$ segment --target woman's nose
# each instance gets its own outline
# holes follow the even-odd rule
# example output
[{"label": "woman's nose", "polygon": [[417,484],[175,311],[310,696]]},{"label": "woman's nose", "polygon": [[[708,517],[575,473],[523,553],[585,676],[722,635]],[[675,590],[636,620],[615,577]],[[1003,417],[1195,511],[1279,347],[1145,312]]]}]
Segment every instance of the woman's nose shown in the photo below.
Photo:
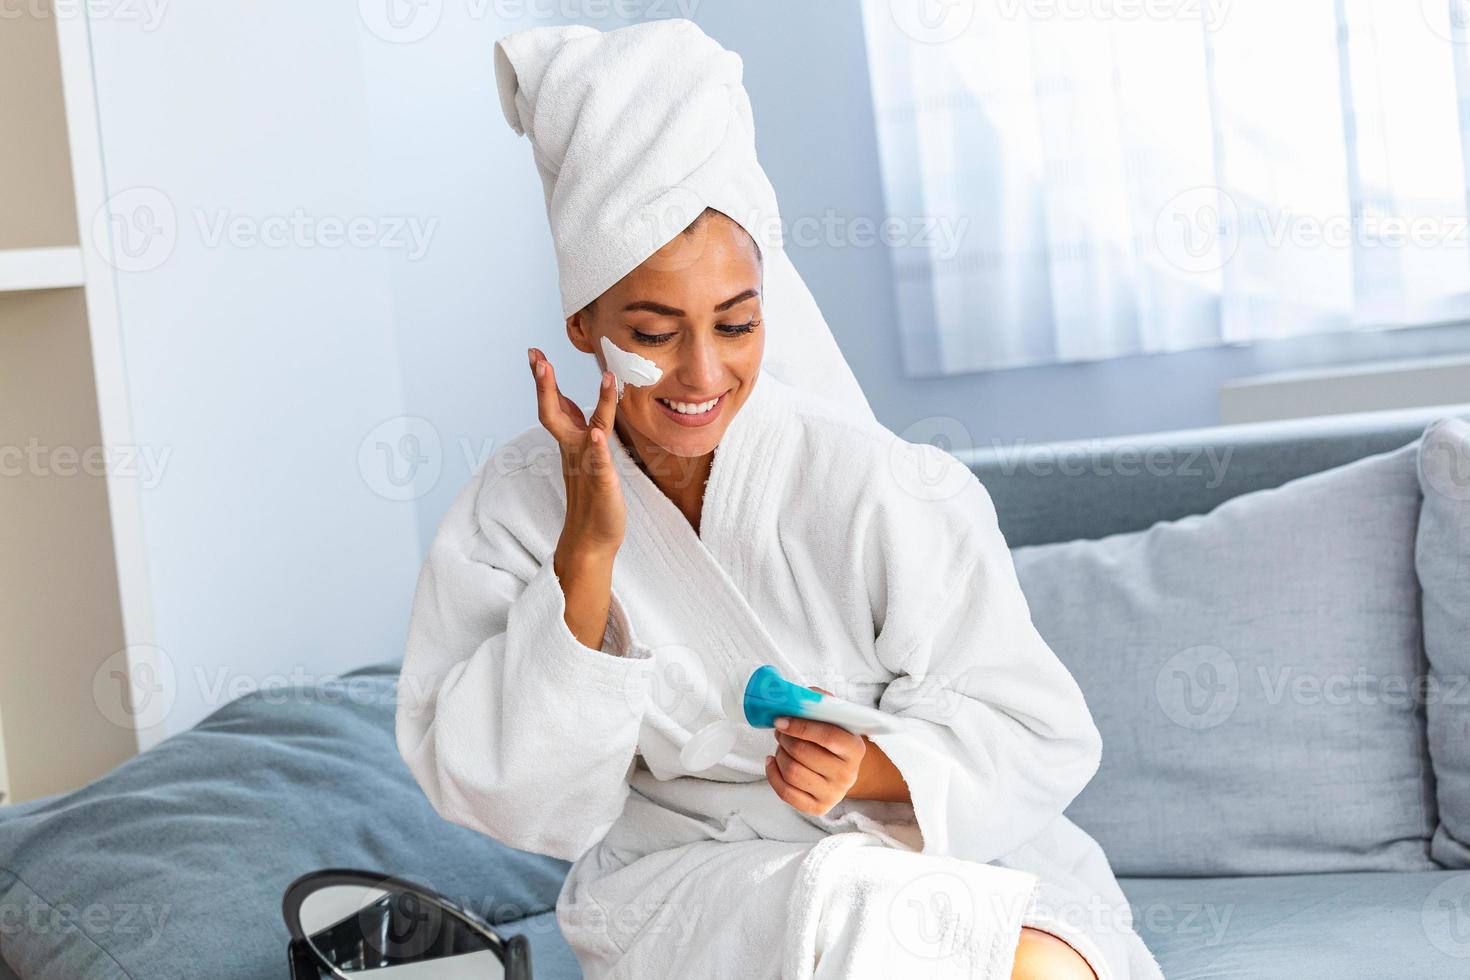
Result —
[{"label": "woman's nose", "polygon": [[706,395],[716,386],[723,375],[723,366],[713,337],[701,335],[681,350],[675,374],[681,386]]}]

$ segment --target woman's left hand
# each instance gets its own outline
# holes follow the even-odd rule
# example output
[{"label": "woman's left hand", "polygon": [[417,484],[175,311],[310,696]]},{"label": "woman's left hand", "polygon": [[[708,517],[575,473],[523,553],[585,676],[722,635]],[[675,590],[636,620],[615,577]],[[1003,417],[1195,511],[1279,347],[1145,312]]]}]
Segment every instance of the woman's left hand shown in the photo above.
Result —
[{"label": "woman's left hand", "polygon": [[[813,720],[788,717],[780,719],[787,727],[776,729],[777,753],[766,760],[767,780],[779,797],[799,811],[814,815],[823,815],[844,799],[857,780],[866,746],[863,738],[835,725]],[[825,694],[832,693],[819,688],[811,688]]]}]

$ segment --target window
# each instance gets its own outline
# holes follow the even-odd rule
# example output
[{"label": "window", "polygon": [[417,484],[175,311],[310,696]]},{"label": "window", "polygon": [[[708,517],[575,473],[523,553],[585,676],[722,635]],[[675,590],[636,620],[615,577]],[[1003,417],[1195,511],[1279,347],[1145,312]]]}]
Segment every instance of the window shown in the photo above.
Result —
[{"label": "window", "polygon": [[943,232],[890,239],[907,371],[929,375],[1154,353],[1310,333],[1405,326],[1470,319],[1470,246],[1467,242],[1467,128],[1470,118],[1470,0],[863,0],[887,214],[915,228],[938,225]]}]

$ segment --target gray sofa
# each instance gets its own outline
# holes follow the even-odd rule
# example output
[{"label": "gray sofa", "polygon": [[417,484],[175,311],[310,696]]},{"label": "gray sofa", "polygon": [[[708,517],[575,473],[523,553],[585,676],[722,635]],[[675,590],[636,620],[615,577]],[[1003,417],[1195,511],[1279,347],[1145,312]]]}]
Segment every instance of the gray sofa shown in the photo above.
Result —
[{"label": "gray sofa", "polygon": [[[1440,868],[1421,835],[1392,842],[1397,854],[1357,852],[1330,859],[1304,852],[1294,866],[1295,848],[1247,859],[1228,851],[1260,837],[1267,813],[1310,834],[1304,814],[1292,814],[1293,790],[1278,786],[1285,740],[1306,740],[1315,719],[1306,709],[1290,720],[1300,725],[1238,750],[1261,775],[1253,785],[1261,799],[1239,818],[1258,825],[1232,825],[1208,808],[1190,811],[1181,791],[1151,797],[1139,772],[1121,781],[1128,757],[1109,770],[1109,756],[1142,752],[1127,736],[1144,729],[1146,711],[1130,708],[1110,732],[1100,720],[1128,688],[1146,688],[1153,677],[1132,672],[1106,677],[1087,662],[1109,654],[1108,645],[1069,650],[1055,602],[1035,576],[1057,570],[1034,559],[1039,551],[1097,547],[1055,544],[1111,536],[1157,552],[1179,544],[1142,533],[1159,521],[1194,521],[1228,501],[1393,451],[1412,467],[1412,446],[1428,424],[1447,415],[1470,418],[1470,404],[1162,433],[1089,443],[1050,444],[1027,449],[997,448],[961,454],[990,492],[1019,568],[1037,626],[1078,677],[1105,735],[1104,767],[1068,814],[1102,841],[1119,873],[1139,931],[1169,978],[1459,978],[1470,977],[1470,871]],[[1197,821],[1198,861],[1132,852],[1138,826],[1149,813],[1176,824]],[[1260,862],[1270,874],[1136,874],[1151,863],[1228,867]],[[1099,607],[1114,600],[1095,591],[1069,597],[1094,640]],[[1391,819],[1410,814],[1421,800],[1396,796],[1385,775],[1380,795]],[[1462,610],[1470,601],[1470,542],[1462,530],[1458,545]],[[1238,780],[1201,742],[1192,770]],[[1192,636],[1186,623],[1162,627],[1180,632],[1179,645],[1216,638],[1218,625]],[[1350,866],[1381,864],[1406,870],[1311,872],[1334,861]],[[1108,550],[1101,564],[1110,569],[1137,571],[1137,562],[1125,567],[1122,546]],[[1215,554],[1253,547],[1236,532]],[[1182,571],[1192,580],[1214,574],[1204,560]],[[1290,560],[1278,551],[1264,556],[1262,567]],[[1178,595],[1188,587],[1163,581],[1156,589]],[[1423,740],[1423,710],[1410,716]],[[1287,661],[1295,652],[1285,646],[1273,653]],[[1462,482],[1460,502],[1470,497],[1470,487]],[[1109,811],[1098,812],[1098,797],[1105,797]],[[1464,457],[1461,472],[1470,476],[1470,457]],[[1461,650],[1470,648],[1470,633],[1463,633]],[[1194,785],[1208,793],[1208,776]],[[1458,749],[1470,756],[1470,737]]]},{"label": "gray sofa", "polygon": [[[552,908],[566,863],[518,852],[437,818],[399,760],[392,740],[394,651],[383,650],[381,662],[333,684],[246,697],[77,792],[0,809],[0,980],[259,978],[284,976],[286,934],[279,914],[281,891],[295,876],[319,866],[357,866],[412,877],[477,910],[506,932],[523,932],[532,940],[538,979],[572,980],[579,970],[557,932]],[[1404,818],[1433,821],[1433,806],[1385,791],[1386,809],[1333,826],[1331,809],[1311,815],[1311,826],[1281,836],[1246,817],[1199,823],[1191,800],[1163,783],[1119,784],[1118,767],[1150,757],[1125,726],[1120,737],[1105,737],[1104,767],[1071,815],[1117,853],[1136,927],[1171,978],[1459,978],[1470,976],[1470,871],[1440,868],[1418,831],[1379,849],[1315,847],[1313,826],[1326,837]],[[1065,660],[1111,656],[1107,648],[1078,647],[1045,591],[1065,541],[1105,538],[1122,544],[1157,524],[1203,514],[1229,500],[1404,447],[1441,415],[1470,416],[1468,406],[1157,434],[1113,441],[969,452],[963,457],[988,488],[1030,597],[1033,590]],[[1095,714],[1114,726],[1135,720],[1110,709],[1115,694],[1153,685],[1156,677],[1111,667],[1076,671]],[[1277,729],[1252,763],[1269,777],[1294,738]],[[1175,779],[1197,778],[1207,798],[1217,760],[1201,755]],[[1081,616],[1115,596],[1063,594],[1064,608]],[[1188,748],[1195,731],[1178,725],[1161,733]],[[1243,716],[1212,730],[1250,738]],[[1372,771],[1354,772],[1350,788],[1371,788]],[[1406,871],[1323,870],[1335,867],[1399,866]],[[1182,851],[1166,846],[1181,830],[1189,835]],[[1256,799],[1264,818],[1273,801]],[[1179,873],[1195,864],[1213,873]]]}]

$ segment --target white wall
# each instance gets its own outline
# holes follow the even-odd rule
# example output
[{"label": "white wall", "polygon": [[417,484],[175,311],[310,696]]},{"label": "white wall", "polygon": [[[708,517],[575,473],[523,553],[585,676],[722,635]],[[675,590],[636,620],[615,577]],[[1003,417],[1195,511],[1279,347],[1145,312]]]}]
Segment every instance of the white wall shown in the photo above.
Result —
[{"label": "white wall", "polygon": [[298,210],[311,221],[382,213],[355,20],[337,6],[277,3],[170,5],[153,27],[117,17],[94,18],[93,33],[107,184],[126,229],[118,289],[137,440],[164,463],[160,479],[144,492],[144,517],[159,642],[178,681],[167,727],[178,732],[244,689],[276,677],[319,676],[387,658],[399,645],[419,547],[415,510],[375,494],[359,468],[357,446],[377,422],[403,413],[404,396],[388,258],[380,248],[333,245],[315,233],[280,247],[240,238],[214,240],[212,222],[224,215],[256,234]]},{"label": "white wall", "polygon": [[[144,518],[159,643],[177,678],[167,729],[182,731],[219,705],[262,683],[319,678],[400,656],[416,576],[429,539],[453,496],[495,446],[537,422],[523,349],[536,343],[557,360],[573,397],[595,392],[597,371],[566,342],[542,194],[526,142],[506,126],[496,98],[491,51],[497,37],[548,20],[500,16],[516,6],[473,0],[411,4],[210,3],[178,0],[96,9],[91,21],[108,189],[116,235],[127,229],[118,289],[138,443],[162,463],[161,478],[144,490]],[[360,239],[343,240],[352,219],[366,219]],[[238,233],[218,235],[220,218],[240,223]]]}]

